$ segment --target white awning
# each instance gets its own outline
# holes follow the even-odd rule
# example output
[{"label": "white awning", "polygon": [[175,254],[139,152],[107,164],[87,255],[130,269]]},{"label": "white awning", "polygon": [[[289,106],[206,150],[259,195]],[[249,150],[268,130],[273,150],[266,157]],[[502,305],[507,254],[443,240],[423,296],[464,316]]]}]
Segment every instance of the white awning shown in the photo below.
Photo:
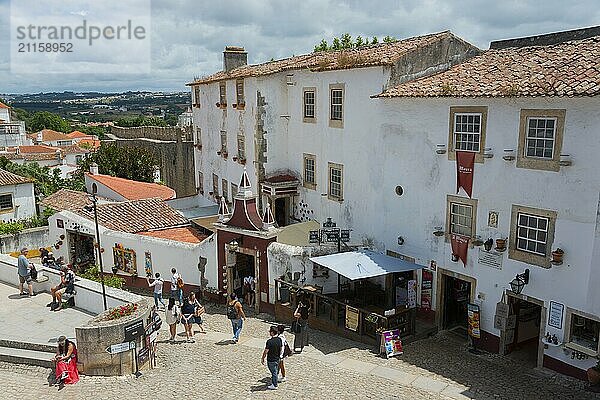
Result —
[{"label": "white awning", "polygon": [[367,250],[361,250],[308,258],[312,261],[352,280],[355,280],[384,275],[391,273],[408,271],[420,269],[424,267],[408,261]]}]

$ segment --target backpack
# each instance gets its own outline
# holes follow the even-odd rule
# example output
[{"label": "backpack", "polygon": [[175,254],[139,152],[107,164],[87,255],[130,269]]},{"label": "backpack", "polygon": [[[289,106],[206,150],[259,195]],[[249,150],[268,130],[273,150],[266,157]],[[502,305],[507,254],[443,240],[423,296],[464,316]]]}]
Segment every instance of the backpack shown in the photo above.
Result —
[{"label": "backpack", "polygon": [[181,289],[185,288],[184,287],[184,282],[182,278],[180,277],[178,277],[177,280],[177,287]]},{"label": "backpack", "polygon": [[228,305],[227,308],[227,318],[230,319],[238,319],[238,313],[235,306],[238,302],[237,301],[232,304],[234,305]]},{"label": "backpack", "polygon": [[32,280],[37,280],[38,276],[38,272],[33,264],[31,264],[30,275]]}]

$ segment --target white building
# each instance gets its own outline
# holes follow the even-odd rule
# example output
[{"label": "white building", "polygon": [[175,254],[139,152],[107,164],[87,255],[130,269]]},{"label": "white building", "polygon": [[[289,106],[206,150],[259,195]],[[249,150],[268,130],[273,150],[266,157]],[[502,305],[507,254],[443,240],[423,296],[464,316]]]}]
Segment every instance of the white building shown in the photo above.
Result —
[{"label": "white building", "polygon": [[54,147],[59,146],[70,146],[74,144],[74,139],[68,136],[67,134],[49,129],[44,129],[39,132],[27,135],[31,145],[32,144],[41,144]]},{"label": "white building", "polygon": [[0,102],[0,147],[11,147],[23,145],[26,139],[25,124],[23,121],[13,121],[10,114],[10,107]]},{"label": "white building", "polygon": [[90,173],[85,173],[85,181],[86,189],[90,194],[92,191],[92,185],[96,184],[98,196],[104,197],[116,201],[138,200],[142,199],[159,198],[163,200],[168,200],[176,198],[176,192],[167,186],[155,183],[143,182],[105,175],[98,173],[98,165],[92,164]]},{"label": "white building", "polygon": [[18,220],[32,217],[36,215],[36,205],[33,180],[9,172],[4,170],[0,170],[0,220],[6,222]]}]

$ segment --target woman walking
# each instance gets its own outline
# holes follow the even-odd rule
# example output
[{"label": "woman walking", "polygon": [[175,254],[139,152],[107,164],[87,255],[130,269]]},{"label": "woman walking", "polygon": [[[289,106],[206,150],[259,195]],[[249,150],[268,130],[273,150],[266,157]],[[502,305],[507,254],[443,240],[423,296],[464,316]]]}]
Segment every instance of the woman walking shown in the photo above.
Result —
[{"label": "woman walking", "polygon": [[291,354],[291,349],[290,349],[284,334],[285,326],[283,325],[278,325],[277,328],[278,332],[278,336],[281,340],[281,355],[279,365],[279,371],[281,374],[281,378],[278,378],[278,382],[286,382],[286,372],[284,363],[284,359]]},{"label": "woman walking", "polygon": [[175,303],[175,298],[171,297],[168,302],[168,305],[165,311],[165,322],[169,325],[170,333],[170,341],[175,341],[177,324],[178,320],[180,316],[180,312],[178,307]]},{"label": "woman walking", "polygon": [[294,342],[294,352],[301,353],[304,347],[308,345],[308,328],[309,308],[307,300],[299,300],[297,308],[293,315],[296,319],[297,329],[294,333],[295,333]]},{"label": "woman walking", "polygon": [[203,321],[201,316],[205,313],[205,307],[200,304],[198,300],[198,296],[196,296],[194,292],[190,292],[190,302],[194,307],[194,322],[197,323],[200,329],[200,333],[206,334],[206,331],[203,326]]},{"label": "woman walking", "polygon": [[79,377],[77,367],[77,350],[75,344],[64,336],[60,336],[58,339],[58,344],[57,353],[54,359],[55,365],[55,381],[57,385],[74,384],[79,381]]},{"label": "woman walking", "polygon": [[195,307],[192,300],[194,296],[193,292],[188,295],[188,296],[184,301],[183,305],[181,309],[181,323],[185,326],[186,340],[189,342],[194,342],[193,338],[192,325],[195,319]]}]

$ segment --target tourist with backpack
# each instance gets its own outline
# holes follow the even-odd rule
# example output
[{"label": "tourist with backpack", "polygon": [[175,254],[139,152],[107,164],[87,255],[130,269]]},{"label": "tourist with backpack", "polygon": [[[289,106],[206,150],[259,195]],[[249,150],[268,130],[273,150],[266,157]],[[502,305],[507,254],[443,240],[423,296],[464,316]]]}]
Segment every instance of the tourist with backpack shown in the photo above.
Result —
[{"label": "tourist with backpack", "polygon": [[178,301],[180,306],[183,304],[183,292],[184,282],[180,274],[176,272],[176,268],[171,268],[172,276],[170,282],[171,288],[170,286],[171,295],[174,299]]},{"label": "tourist with backpack", "polygon": [[242,306],[235,293],[231,293],[229,301],[227,305],[227,318],[231,320],[233,333],[233,337],[232,339],[234,343],[238,342],[242,330],[243,322],[246,319]]}]

